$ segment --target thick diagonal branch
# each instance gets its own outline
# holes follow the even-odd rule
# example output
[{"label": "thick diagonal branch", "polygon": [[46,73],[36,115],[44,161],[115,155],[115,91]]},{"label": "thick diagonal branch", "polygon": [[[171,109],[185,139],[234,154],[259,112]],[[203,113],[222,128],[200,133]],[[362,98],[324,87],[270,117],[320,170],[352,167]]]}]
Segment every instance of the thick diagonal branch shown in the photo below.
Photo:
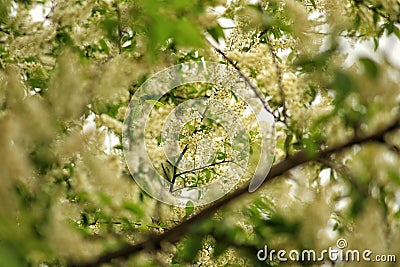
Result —
[{"label": "thick diagonal branch", "polygon": [[[118,258],[126,258],[139,252],[146,250],[158,249],[164,241],[174,243],[180,240],[191,231],[195,224],[202,220],[207,218],[219,209],[223,207],[242,196],[249,194],[248,190],[249,184],[248,182],[238,189],[227,195],[223,198],[204,209],[197,214],[159,235],[149,235],[145,241],[132,245],[126,245],[117,250],[111,252],[107,252],[90,262],[72,266],[81,267],[98,266],[103,263],[106,263]],[[295,167],[308,162],[324,158],[334,153],[340,152],[352,146],[376,140],[382,137],[387,133],[400,127],[400,118],[397,118],[394,122],[382,128],[371,135],[363,137],[357,137],[344,144],[331,148],[323,150],[313,154],[308,153],[305,151],[301,151],[289,157],[283,161],[273,166],[263,182],[263,185],[280,176]]]}]

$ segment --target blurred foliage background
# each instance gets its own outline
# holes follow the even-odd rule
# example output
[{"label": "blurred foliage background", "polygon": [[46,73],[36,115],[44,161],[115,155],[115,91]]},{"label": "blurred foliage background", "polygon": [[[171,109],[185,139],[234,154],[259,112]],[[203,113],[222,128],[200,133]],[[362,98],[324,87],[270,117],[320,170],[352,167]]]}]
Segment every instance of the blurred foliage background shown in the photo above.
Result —
[{"label": "blurred foliage background", "polygon": [[[399,55],[394,52],[399,45],[400,3],[396,0],[287,0],[283,1],[207,0],[69,0],[65,1],[1,0],[0,8],[0,266],[63,266],[95,261],[99,255],[145,240],[152,234],[159,234],[200,212],[204,207],[187,207],[183,209],[162,204],[143,193],[132,179],[124,161],[121,144],[122,124],[130,98],[145,80],[158,71],[177,63],[203,60],[230,63],[212,47],[217,45],[263,93],[275,115],[277,140],[275,163],[282,162],[299,150],[311,154],[371,134],[399,117],[400,89],[400,72]],[[346,238],[351,249],[370,249],[375,253],[400,255],[400,130],[394,130],[384,136],[296,167],[254,193],[245,195],[203,220],[194,222],[187,236],[177,236],[178,242],[166,242],[112,261],[109,266],[279,266],[279,260],[259,261],[255,254],[266,245],[274,249],[325,249],[336,244],[338,237]],[[352,266],[327,260],[324,266]],[[359,47],[367,48],[365,54],[355,54]],[[306,262],[295,262],[288,265],[313,265]],[[385,266],[372,262],[361,265]]]}]

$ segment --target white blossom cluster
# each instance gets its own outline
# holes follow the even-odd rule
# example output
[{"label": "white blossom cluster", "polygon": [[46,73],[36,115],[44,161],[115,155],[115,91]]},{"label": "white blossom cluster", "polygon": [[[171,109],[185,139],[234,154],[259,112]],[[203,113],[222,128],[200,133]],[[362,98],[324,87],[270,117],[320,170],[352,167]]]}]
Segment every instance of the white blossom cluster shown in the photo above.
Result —
[{"label": "white blossom cluster", "polygon": [[[234,116],[228,125],[243,124],[247,132],[246,139],[251,145],[260,142],[258,134],[257,121],[252,118],[253,114],[248,111],[248,106],[241,98],[235,97],[230,90],[218,86],[214,86],[205,91],[205,95],[208,97],[203,106],[204,111],[200,111],[191,107],[183,112],[190,113],[192,119],[184,124],[179,131],[179,151],[185,151],[177,169],[177,173],[182,172],[186,173],[175,180],[174,188],[183,188],[193,186],[198,187],[202,185],[211,183],[215,180],[227,175],[227,168],[231,168],[228,163],[243,164],[242,159],[240,159],[240,151],[234,148],[232,144],[232,137],[230,133],[234,129],[226,129],[223,122],[218,122],[218,118],[223,118],[225,110],[221,110],[213,108],[215,104],[221,105],[226,109]],[[162,133],[159,125],[166,123],[167,118],[174,110],[174,105],[170,103],[165,103],[160,107],[154,109],[147,124],[145,134],[147,152],[159,174],[163,176],[171,175],[171,173],[164,174],[167,168],[171,169],[174,162],[170,162],[167,158],[163,147],[166,141],[172,140],[162,140]],[[249,178],[252,171],[248,170],[249,174],[245,177]],[[165,177],[168,181],[172,179],[171,177]],[[209,108],[213,111],[208,112]]]}]

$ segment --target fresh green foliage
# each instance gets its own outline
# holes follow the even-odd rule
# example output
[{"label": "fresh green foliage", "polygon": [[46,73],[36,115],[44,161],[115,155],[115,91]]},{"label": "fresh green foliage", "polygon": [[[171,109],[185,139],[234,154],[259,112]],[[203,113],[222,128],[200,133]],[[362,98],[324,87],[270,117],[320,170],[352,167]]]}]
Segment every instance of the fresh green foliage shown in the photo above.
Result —
[{"label": "fresh green foliage", "polygon": [[[346,238],[350,249],[371,249],[374,253],[395,254],[399,252],[400,138],[398,127],[387,134],[375,135],[385,125],[399,118],[400,70],[397,52],[400,45],[400,1],[344,0],[231,1],[209,0],[97,0],[91,1],[5,0],[0,3],[0,266],[65,266],[99,260],[112,261],[111,266],[281,266],[279,259],[257,260],[257,252],[266,245],[271,249],[302,249],[336,245],[336,237]],[[130,99],[144,82],[155,73],[173,65],[190,61],[211,61],[234,65],[259,89],[275,118],[276,143],[273,174],[283,174],[251,194],[244,194],[218,206],[198,207],[190,200],[183,201],[182,207],[167,206],[148,196],[132,179],[123,156],[122,132],[132,136],[133,128],[123,129],[123,123],[137,120],[144,111],[138,106],[125,118]],[[223,89],[224,84],[217,85],[193,83],[175,88],[156,101],[145,93],[137,98],[144,103],[154,106],[146,135],[147,151],[137,151],[138,155],[148,153],[172,194],[183,189],[191,192],[218,180],[227,181],[224,171],[247,159],[245,149],[229,140],[228,133],[233,129],[225,129],[220,122],[197,114],[197,118],[183,123],[178,142],[187,166],[183,167],[165,156],[161,148],[166,141],[161,133],[164,121],[172,109],[191,99],[219,100],[245,119],[244,126],[248,132],[240,141],[249,143],[248,168],[233,191],[251,179],[257,166],[263,139],[253,116],[248,115],[247,105],[238,96]],[[199,157],[202,149],[215,152],[213,158]],[[224,57],[216,52],[209,40],[219,44]],[[359,46],[368,52],[361,56],[354,54]],[[333,149],[341,144],[350,144],[339,152]],[[297,159],[305,163],[290,171]],[[301,261],[298,265],[311,266]]]}]

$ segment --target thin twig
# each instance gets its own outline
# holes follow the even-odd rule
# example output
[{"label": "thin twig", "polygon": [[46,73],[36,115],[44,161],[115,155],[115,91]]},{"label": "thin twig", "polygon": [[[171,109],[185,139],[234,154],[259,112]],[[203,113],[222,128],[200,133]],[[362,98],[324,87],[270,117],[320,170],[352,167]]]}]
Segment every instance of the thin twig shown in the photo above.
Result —
[{"label": "thin twig", "polygon": [[192,185],[190,186],[186,186],[175,189],[172,191],[174,192],[187,188],[195,188],[199,186],[195,185]]},{"label": "thin twig", "polygon": [[[282,102],[282,119],[281,117],[282,122],[286,125],[287,131],[289,131],[289,127],[287,121],[287,114],[286,99],[282,78],[282,74],[277,57],[276,53],[272,47],[268,35],[265,35],[265,36],[270,53],[271,53],[273,62],[275,67],[277,78],[277,82]],[[286,156],[285,155],[286,159],[289,155],[289,152],[290,140],[287,135],[285,141],[284,145]]]},{"label": "thin twig", "polygon": [[322,35],[327,36],[335,36],[349,38],[359,38],[367,36],[366,34],[350,35],[352,34],[338,34],[330,32],[326,32],[308,31],[303,31],[303,33],[308,34]]},{"label": "thin twig", "polygon": [[174,184],[176,180],[177,176],[177,174],[176,176],[178,166],[180,163],[184,155],[188,149],[188,143],[184,148],[179,157],[173,166],[173,176],[170,185],[169,191],[172,193],[173,191]]},{"label": "thin twig", "polygon": [[375,6],[371,5],[366,4],[368,3],[361,2],[361,4],[369,10],[384,18],[388,20],[390,20],[390,17],[382,12],[383,11],[378,10]]},{"label": "thin twig", "polygon": [[183,172],[176,174],[176,176],[179,176],[189,173],[201,170],[214,166],[225,163],[229,163],[234,161],[231,160],[224,160],[220,162],[215,162],[211,164],[204,166],[192,169],[192,170],[183,171]]},{"label": "thin twig", "polygon": [[388,14],[386,14],[380,10],[375,6],[373,5],[369,5],[363,1],[356,1],[357,6],[359,4],[360,4],[365,7],[369,10],[387,20],[392,23],[400,23],[400,15],[399,13],[396,20],[392,20]]},{"label": "thin twig", "polygon": [[54,12],[55,6],[55,1],[53,0],[51,2],[51,7],[47,15],[44,17],[45,19],[46,20],[50,18],[52,13]]},{"label": "thin twig", "polygon": [[214,48],[218,53],[222,55],[223,58],[229,62],[229,64],[233,66],[239,74],[241,78],[243,78],[245,81],[256,95],[257,98],[261,101],[263,105],[265,110],[269,113],[275,118],[277,118],[276,117],[270,109],[264,98],[262,94],[258,89],[250,80],[241,70],[236,63],[231,60],[223,51],[218,48],[214,46],[210,43],[210,45],[214,47]]},{"label": "thin twig", "polygon": [[12,34],[11,33],[10,30],[0,27],[0,32],[2,32],[8,35]]},{"label": "thin twig", "polygon": [[[181,153],[178,159],[174,165],[173,163],[173,176],[170,183],[170,187],[169,189],[170,193],[174,192],[173,188],[177,177],[178,177],[182,174],[178,175],[177,176],[177,172],[178,166],[188,149],[188,144],[187,144]],[[201,122],[206,118],[204,117],[209,108],[207,105],[204,111],[201,115]],[[202,130],[196,129],[193,133],[193,135]],[[169,176],[165,173],[167,180],[169,180],[168,177]]]},{"label": "thin twig", "polygon": [[[160,229],[167,229],[164,227],[155,225],[151,225],[146,223],[135,222],[131,223],[130,221],[130,224],[138,226],[145,226],[149,228]],[[109,224],[118,225],[122,225],[122,222],[118,221],[109,221],[111,222],[103,221],[95,221],[89,224],[91,226],[99,224]]]},{"label": "thin twig", "polygon": [[121,12],[118,3],[115,3],[116,10],[117,16],[117,23],[118,21],[117,30],[118,38],[117,42],[118,48],[118,53],[121,54],[122,52],[122,34],[123,30],[121,26]]},{"label": "thin twig", "polygon": [[162,168],[165,176],[168,181],[171,182],[169,178],[168,174],[165,168],[163,163],[161,163]]}]

